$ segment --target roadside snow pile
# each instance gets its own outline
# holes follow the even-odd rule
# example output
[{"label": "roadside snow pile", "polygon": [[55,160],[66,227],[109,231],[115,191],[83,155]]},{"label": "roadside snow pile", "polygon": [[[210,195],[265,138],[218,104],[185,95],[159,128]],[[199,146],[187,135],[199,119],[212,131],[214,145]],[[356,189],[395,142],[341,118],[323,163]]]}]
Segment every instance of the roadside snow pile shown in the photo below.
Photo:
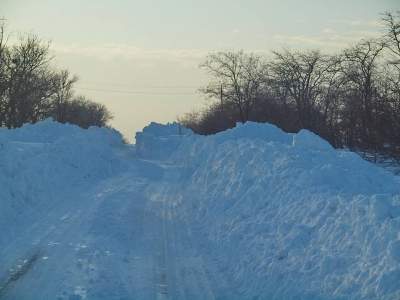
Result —
[{"label": "roadside snow pile", "polygon": [[272,125],[248,123],[212,136],[199,136],[176,124],[161,125],[153,123],[137,134],[135,147],[123,144],[120,134],[110,129],[91,128],[87,130],[46,120],[14,130],[0,129],[0,299],[13,299],[205,299],[400,299],[400,178],[348,151],[337,151],[313,133],[306,131],[288,135]]},{"label": "roadside snow pile", "polygon": [[9,130],[4,128],[0,129],[0,226],[3,230],[0,236],[0,247],[6,244],[10,237],[15,236],[20,230],[24,230],[41,217],[45,216],[49,208],[61,204],[70,206],[73,200],[73,191],[90,186],[93,182],[103,179],[123,168],[123,161],[116,153],[115,149],[123,145],[120,134],[113,130],[94,128],[84,130],[74,125],[62,124],[50,120],[46,120],[33,125],[26,125],[18,129]]},{"label": "roadside snow pile", "polygon": [[184,136],[193,134],[191,130],[184,127],[177,123],[171,123],[164,125],[154,122],[153,122],[144,128],[142,132],[138,132],[135,137],[136,143],[136,151],[139,156],[143,158],[161,159],[165,159],[169,157],[176,150],[180,143],[183,135]]},{"label": "roadside snow pile", "polygon": [[[400,183],[397,177],[349,152],[335,150],[325,141],[308,131],[302,131],[297,134],[287,134],[272,125],[249,123],[212,136],[187,135],[178,137],[175,132],[171,138],[172,143],[168,143],[170,128],[150,125],[137,140],[137,149],[162,149],[167,163],[180,167],[179,176],[167,184],[176,186],[170,190],[168,198],[180,207],[180,214],[196,231],[195,235],[202,254],[222,271],[240,299],[400,299]],[[138,151],[143,155],[149,159],[149,151]],[[160,159],[160,153],[156,153],[154,159]],[[219,296],[225,296],[222,288]]]}]

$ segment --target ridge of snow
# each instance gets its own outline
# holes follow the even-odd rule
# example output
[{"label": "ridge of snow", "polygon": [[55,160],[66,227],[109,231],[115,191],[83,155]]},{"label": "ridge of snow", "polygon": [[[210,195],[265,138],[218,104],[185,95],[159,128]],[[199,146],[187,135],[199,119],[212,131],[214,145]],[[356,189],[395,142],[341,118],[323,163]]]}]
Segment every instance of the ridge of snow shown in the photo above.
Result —
[{"label": "ridge of snow", "polygon": [[[114,130],[94,127],[87,130],[71,125],[46,120],[14,130],[0,129],[0,299],[31,299],[34,295],[49,299],[147,299],[155,295],[154,286],[162,286],[159,298],[163,299],[169,276],[188,286],[170,286],[170,295],[190,295],[194,298],[263,299],[400,299],[400,181],[398,177],[348,151],[335,150],[326,141],[305,129],[296,134],[287,134],[271,124],[247,123],[214,135],[199,136],[175,123],[165,125],[152,123],[137,134],[135,146],[123,144],[120,134]],[[32,266],[33,270],[15,283],[12,279]],[[154,270],[173,274],[162,273],[159,283],[154,283]],[[15,286],[4,292],[4,285],[11,283]],[[174,254],[187,256],[173,258]],[[173,260],[169,266],[166,257]]]},{"label": "ridge of snow", "polygon": [[[210,262],[216,261],[243,299],[259,298],[264,299],[400,299],[400,264],[399,257],[400,229],[400,186],[398,177],[364,160],[354,153],[334,149],[324,140],[305,129],[296,134],[287,134],[270,124],[256,124],[250,122],[212,136],[183,136],[179,145],[166,160],[182,168],[173,193],[168,198],[179,199],[180,215],[185,216],[196,229],[200,247],[204,247],[202,253],[208,253]],[[151,141],[152,147],[165,147],[165,135],[159,145],[155,139]],[[147,140],[138,140],[138,148],[145,144]]]},{"label": "ridge of snow", "polygon": [[[0,228],[4,229],[0,237],[0,246],[25,226],[46,212],[47,207],[56,205],[63,194],[69,194],[72,189],[86,187],[101,179],[106,178],[117,171],[124,169],[124,162],[115,150],[122,145],[122,136],[114,130],[92,127],[87,130],[83,130],[77,126],[68,124],[60,124],[49,119],[35,124],[29,124],[17,129],[0,129]],[[15,222],[20,220],[21,224]]]}]

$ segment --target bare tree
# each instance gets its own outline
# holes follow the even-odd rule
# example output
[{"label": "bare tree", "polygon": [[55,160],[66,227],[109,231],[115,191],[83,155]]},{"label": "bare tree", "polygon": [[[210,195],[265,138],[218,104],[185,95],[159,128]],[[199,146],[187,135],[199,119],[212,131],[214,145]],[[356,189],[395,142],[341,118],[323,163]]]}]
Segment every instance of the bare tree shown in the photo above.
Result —
[{"label": "bare tree", "polygon": [[253,54],[246,54],[242,52],[221,52],[209,55],[203,66],[211,75],[210,84],[202,90],[207,95],[222,102],[213,102],[208,108],[196,114],[186,115],[182,121],[197,132],[204,134],[214,133],[234,126],[234,120],[268,122],[275,124],[287,131],[295,132],[302,128],[307,128],[325,138],[337,147],[348,147],[354,150],[388,154],[400,160],[400,11],[395,14],[386,12],[382,20],[386,27],[386,33],[382,38],[374,40],[364,40],[336,55],[325,55],[317,51],[285,51],[273,52],[273,59],[267,62]]},{"label": "bare tree", "polygon": [[400,11],[398,11],[396,15],[390,12],[383,13],[382,21],[385,26],[386,32],[384,38],[386,46],[392,53],[396,58],[396,59],[391,62],[396,65],[400,69]]},{"label": "bare tree", "polygon": [[104,105],[98,104],[81,97],[74,97],[73,86],[77,80],[77,76],[71,76],[67,70],[56,71],[50,64],[52,57],[49,51],[49,44],[34,35],[26,35],[21,37],[18,42],[11,46],[7,46],[4,24],[0,24],[0,126],[6,126],[10,128],[15,128],[29,122],[33,123],[52,116],[56,121],[74,123],[86,128],[93,125],[104,126],[111,119],[111,115]]},{"label": "bare tree", "polygon": [[104,126],[112,119],[112,115],[104,105],[91,101],[83,96],[79,96],[76,98],[71,100],[64,103],[66,113],[65,113],[63,122],[72,123],[78,125],[83,128],[87,128],[91,126],[97,126],[101,127]]},{"label": "bare tree", "polygon": [[5,120],[6,110],[6,93],[8,84],[6,67],[7,47],[6,48],[7,43],[7,39],[5,35],[5,24],[2,22],[0,22],[0,127],[4,125]]},{"label": "bare tree", "polygon": [[286,50],[282,52],[273,52],[274,56],[274,60],[270,63],[271,75],[274,86],[278,87],[287,97],[289,101],[293,101],[296,105],[302,127],[312,129],[319,123],[315,119],[315,112],[319,111],[322,104],[323,88],[331,76],[332,68],[331,62],[327,56],[322,55],[319,51],[293,52]]},{"label": "bare tree", "polygon": [[[384,44],[378,41],[371,40],[367,40],[361,42],[352,48],[346,49],[343,53],[343,64],[342,71],[347,81],[346,87],[348,95],[348,99],[352,99],[353,103],[350,104],[357,110],[361,110],[356,113],[359,117],[361,122],[359,129],[362,136],[360,138],[371,146],[375,145],[376,136],[374,130],[376,103],[377,88],[375,84],[378,73],[378,62],[379,56],[384,48]],[[351,120],[351,123],[359,123],[355,120]],[[354,130],[354,126],[352,129],[349,125],[349,130]],[[353,105],[360,103],[356,107]]]},{"label": "bare tree", "polygon": [[242,51],[237,52],[220,52],[208,55],[205,61],[200,67],[206,70],[212,77],[212,79],[207,87],[200,89],[203,93],[211,98],[220,99],[222,107],[225,103],[234,105],[237,109],[241,121],[245,122],[249,119],[249,115],[257,98],[261,94],[266,81],[266,67],[261,57],[251,54],[246,54]]},{"label": "bare tree", "polygon": [[13,46],[8,52],[8,56],[6,60],[9,75],[8,100],[7,114],[8,114],[7,127],[19,127],[25,122],[35,122],[40,118],[40,114],[47,108],[49,97],[54,94],[53,77],[53,73],[48,66],[51,59],[49,52],[49,44],[42,42],[37,36],[29,35],[20,39],[20,43]]},{"label": "bare tree", "polygon": [[71,76],[68,70],[63,70],[56,74],[54,78],[55,88],[55,92],[54,99],[52,103],[52,111],[53,111],[52,115],[54,119],[60,122],[66,122],[67,114],[68,103],[72,98],[74,94],[73,91],[73,86],[78,80],[77,76]]}]

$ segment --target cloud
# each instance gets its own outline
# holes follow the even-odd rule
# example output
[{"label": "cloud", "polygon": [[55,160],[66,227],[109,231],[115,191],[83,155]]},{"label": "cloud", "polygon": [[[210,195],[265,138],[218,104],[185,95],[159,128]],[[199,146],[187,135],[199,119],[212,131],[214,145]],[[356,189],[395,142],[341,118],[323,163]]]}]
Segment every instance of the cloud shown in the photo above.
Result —
[{"label": "cloud", "polygon": [[156,61],[160,61],[158,60],[173,62],[196,62],[204,57],[208,52],[207,50],[197,49],[148,49],[125,44],[116,44],[94,45],[89,46],[77,44],[53,44],[51,48],[55,53],[63,55],[73,55],[91,57],[101,60],[108,61],[118,59],[123,60]]},{"label": "cloud", "polygon": [[363,27],[373,29],[381,28],[382,26],[382,24],[379,19],[361,20],[357,19],[332,19],[334,20],[330,20],[329,23],[337,24],[341,24],[346,26],[355,27]]},{"label": "cloud", "polygon": [[317,47],[323,50],[334,51],[342,49],[353,45],[363,39],[368,38],[375,38],[379,36],[380,32],[378,31],[364,29],[360,28],[360,29],[343,32],[339,32],[330,28],[326,28],[321,31],[321,34],[315,35],[296,35],[278,34],[273,36],[273,39],[277,42],[282,44],[285,46],[298,47],[302,48]]},{"label": "cloud", "polygon": [[331,28],[324,28],[322,31],[323,33],[328,34],[336,33],[336,30],[335,30]]}]

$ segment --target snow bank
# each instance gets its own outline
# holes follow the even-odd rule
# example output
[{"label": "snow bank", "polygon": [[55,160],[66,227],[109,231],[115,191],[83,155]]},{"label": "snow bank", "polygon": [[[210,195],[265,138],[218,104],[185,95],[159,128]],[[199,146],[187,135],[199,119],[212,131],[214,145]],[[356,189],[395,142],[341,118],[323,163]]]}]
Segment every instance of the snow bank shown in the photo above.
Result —
[{"label": "snow bank", "polygon": [[[237,288],[238,299],[400,299],[400,187],[398,178],[350,152],[334,150],[328,143],[305,129],[297,134],[286,134],[273,125],[249,123],[212,136],[177,136],[175,132],[169,137],[170,128],[150,125],[137,140],[138,153],[149,159],[154,153],[154,159],[164,158],[171,164],[180,166],[180,176],[174,181],[170,199],[178,199],[175,205],[180,205],[180,213],[195,230],[201,253],[207,256],[210,264],[216,263],[219,269],[223,271],[230,285]],[[145,150],[150,148],[165,151],[163,155]]]},{"label": "snow bank", "polygon": [[[30,288],[35,287],[36,296],[45,288],[44,298],[55,299],[63,286],[69,292],[59,299],[83,298],[87,295],[103,295],[94,299],[121,299],[123,295],[154,295],[154,267],[167,271],[166,267],[158,264],[161,246],[172,257],[178,249],[189,255],[174,258],[171,264],[169,278],[187,278],[188,285],[174,288],[195,292],[206,286],[213,286],[206,291],[220,299],[400,299],[400,180],[390,173],[362,159],[354,153],[335,150],[325,141],[308,131],[288,134],[269,124],[246,123],[213,136],[198,136],[176,124],[163,125],[152,123],[136,136],[137,146],[124,145],[118,132],[108,129],[91,128],[87,130],[47,121],[13,130],[0,129],[0,283],[9,282],[8,271],[38,244],[46,251],[41,260],[47,259],[10,290],[10,295],[24,295],[13,299],[30,299]],[[85,258],[89,269],[81,268]],[[178,223],[163,220],[179,218]],[[212,285],[205,284],[208,275]],[[39,276],[41,285],[34,285]]]},{"label": "snow bank", "polygon": [[64,202],[73,201],[73,197],[67,198],[77,189],[84,189],[96,182],[109,176],[123,169],[125,163],[116,150],[122,146],[121,134],[111,129],[102,129],[93,127],[85,130],[73,125],[62,124],[48,120],[32,125],[26,125],[21,128],[10,130],[0,128],[0,228],[2,232],[0,236],[0,248],[6,244],[8,239],[27,227],[46,214],[49,208]]},{"label": "snow bank", "polygon": [[144,128],[142,132],[138,132],[135,137],[136,143],[136,151],[140,157],[145,158],[160,159],[164,159],[170,156],[176,149],[180,143],[182,137],[187,135],[191,135],[192,131],[182,126],[177,123],[171,123],[164,125],[157,123],[153,122]]}]

